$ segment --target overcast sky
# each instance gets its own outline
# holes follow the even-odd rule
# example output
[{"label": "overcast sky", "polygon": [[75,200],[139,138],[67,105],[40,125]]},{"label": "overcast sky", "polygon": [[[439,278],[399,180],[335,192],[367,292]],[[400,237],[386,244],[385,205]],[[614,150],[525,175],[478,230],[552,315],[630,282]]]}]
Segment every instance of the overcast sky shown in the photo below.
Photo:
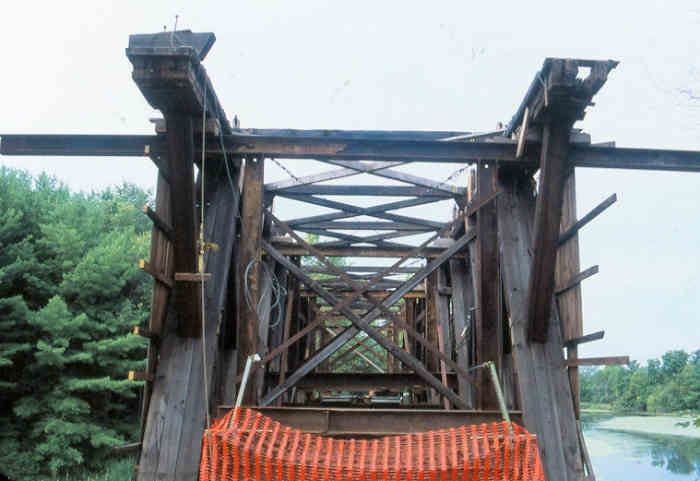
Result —
[{"label": "overcast sky", "polygon": [[[615,140],[619,146],[700,150],[700,81],[699,8],[696,2],[514,2],[309,2],[99,1],[86,2],[14,2],[3,9],[1,34],[4,56],[0,96],[0,133],[152,133],[148,118],[160,115],[149,107],[130,78],[131,67],[124,54],[130,33],[148,33],[171,29],[178,14],[178,28],[214,32],[218,40],[204,63],[228,116],[238,115],[243,127],[368,129],[489,130],[512,116],[545,56],[620,60],[580,127],[593,136],[593,142]],[[584,332],[606,330],[605,340],[582,347],[584,356],[629,355],[642,361],[673,348],[700,349],[700,229],[699,220],[700,174],[660,173],[577,169],[579,217],[615,191],[620,200],[581,234],[582,269],[599,263],[600,273],[584,283]],[[53,174],[76,190],[100,189],[125,180],[153,189],[156,171],[147,158],[0,158],[0,164]],[[416,166],[411,171],[441,180],[459,166]],[[285,163],[297,176],[320,168],[311,162],[293,161]],[[427,213],[443,221],[451,215],[448,207]],[[268,169],[267,181],[279,180],[284,175],[274,166]]]}]

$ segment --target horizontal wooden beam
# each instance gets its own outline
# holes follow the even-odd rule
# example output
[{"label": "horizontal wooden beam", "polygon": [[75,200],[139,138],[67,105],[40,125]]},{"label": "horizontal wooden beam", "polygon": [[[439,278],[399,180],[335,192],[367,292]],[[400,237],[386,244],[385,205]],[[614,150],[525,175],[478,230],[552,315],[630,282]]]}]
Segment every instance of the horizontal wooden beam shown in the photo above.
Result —
[{"label": "horizontal wooden beam", "polygon": [[[355,272],[372,273],[377,272],[389,266],[373,266],[351,265],[349,266],[340,266],[340,268],[346,272]],[[321,273],[328,274],[333,273],[326,266],[302,266],[302,268],[305,272],[314,273]],[[397,273],[413,273],[418,271],[421,267],[398,267],[393,270]]]},{"label": "horizontal wooden beam", "polygon": [[[426,188],[407,186],[360,185],[319,185],[315,184],[295,187],[276,192],[276,195],[292,198],[291,195],[306,195],[359,196],[364,196],[413,197],[433,197],[437,201],[456,197],[456,196]],[[300,197],[294,200],[304,201]]]},{"label": "horizontal wooden beam", "polygon": [[[414,387],[423,387],[427,385],[424,379],[414,373],[348,373],[326,372],[315,372],[309,374],[299,381],[296,385],[298,389],[356,391],[364,391],[388,389],[399,390]],[[279,373],[268,373],[266,379],[266,385],[274,385],[278,383]],[[453,373],[448,373],[448,386],[455,388],[457,375]],[[347,351],[341,352],[341,356],[348,352],[354,352],[355,348],[360,346],[370,337],[367,337]],[[437,377],[440,373],[432,373]]]},{"label": "horizontal wooden beam", "polygon": [[596,274],[599,272],[599,266],[595,265],[587,269],[576,274],[563,285],[558,287],[554,294],[560,295],[566,292],[572,288],[580,284],[583,280]]},{"label": "horizontal wooden beam", "polygon": [[93,156],[144,157],[156,152],[165,153],[165,136],[145,135],[48,135],[41,134],[25,135],[10,135],[2,134],[0,138],[0,154],[5,155],[56,156]]},{"label": "horizontal wooden beam", "polygon": [[610,356],[608,357],[602,357],[580,358],[569,360],[567,362],[568,367],[582,366],[611,365],[622,365],[629,364],[630,360],[629,356]]},{"label": "horizontal wooden beam", "polygon": [[306,228],[313,229],[344,230],[381,230],[404,231],[427,232],[441,228],[442,226],[433,227],[403,222],[393,222],[389,221],[385,222],[363,221],[323,221],[304,224]]},{"label": "horizontal wooden beam", "polygon": [[[165,153],[165,136],[151,135],[36,134],[0,134],[0,155],[57,156],[93,156],[140,157]],[[572,145],[569,154],[570,163],[578,167],[609,168],[621,169],[700,172],[700,151],[605,147],[581,145]],[[494,162],[498,161],[526,166],[535,166],[535,159],[516,160],[516,143],[442,142],[426,142],[414,141],[421,145],[423,152],[414,156],[414,160],[430,161],[430,158],[422,158],[433,144],[462,147],[467,157],[458,157],[451,160],[433,157],[431,161],[459,162]],[[210,153],[220,153],[218,138],[213,137],[207,141]],[[239,136],[235,138],[237,146],[248,137]],[[314,158],[318,156],[302,153],[295,156]],[[536,146],[526,147],[526,152],[536,150]],[[324,186],[329,187],[346,187],[351,190],[356,186]],[[358,155],[358,160],[367,160],[369,157]],[[426,192],[430,189],[409,189]],[[363,193],[344,195],[369,195]],[[433,195],[440,195],[433,190]],[[285,157],[296,157],[290,154]]]},{"label": "horizontal wooden beam", "polygon": [[[496,422],[502,420],[500,411],[453,410],[449,411],[430,409],[361,409],[345,408],[341,409],[298,407],[270,407],[254,406],[257,411],[285,425],[313,434],[334,435],[350,437],[357,436],[384,436],[426,432],[436,430],[454,428],[466,425]],[[522,424],[522,411],[511,411],[510,416],[513,421]],[[226,414],[234,406],[220,406],[218,416]]]},{"label": "horizontal wooden beam", "polygon": [[601,330],[590,334],[570,339],[564,343],[564,347],[568,348],[572,348],[581,344],[593,341],[602,339],[605,332]]},{"label": "horizontal wooden beam", "polygon": [[138,335],[151,339],[156,339],[158,338],[158,334],[150,330],[149,328],[140,326],[134,326],[132,332],[134,335]]},{"label": "horizontal wooden beam", "polygon": [[267,157],[352,160],[390,160],[461,163],[489,161],[515,162],[515,145],[510,143],[482,142],[443,142],[432,140],[398,140],[343,138],[301,137],[262,135],[234,135],[225,137],[225,144],[228,152],[235,155],[259,155]]},{"label": "horizontal wooden beam", "polygon": [[128,374],[127,379],[130,381],[152,381],[152,375],[142,371],[129,371]]},{"label": "horizontal wooden beam", "polygon": [[614,203],[617,201],[617,195],[614,193],[595,207],[588,213],[578,220],[563,233],[559,236],[559,245],[561,246],[576,234],[583,227],[603,212]]},{"label": "horizontal wooden beam", "polygon": [[211,273],[175,273],[175,281],[188,282],[200,282],[207,281],[211,279]]},{"label": "horizontal wooden beam", "polygon": [[[362,247],[347,247],[343,248],[325,248],[319,249],[324,256],[329,257],[396,257],[413,256],[414,250],[409,249]],[[308,251],[301,246],[288,242],[272,242],[273,247],[286,256],[308,256]],[[422,254],[419,258],[432,257],[437,257],[446,249],[438,248],[425,248]],[[457,253],[452,257],[461,259],[465,256],[461,253]]]}]

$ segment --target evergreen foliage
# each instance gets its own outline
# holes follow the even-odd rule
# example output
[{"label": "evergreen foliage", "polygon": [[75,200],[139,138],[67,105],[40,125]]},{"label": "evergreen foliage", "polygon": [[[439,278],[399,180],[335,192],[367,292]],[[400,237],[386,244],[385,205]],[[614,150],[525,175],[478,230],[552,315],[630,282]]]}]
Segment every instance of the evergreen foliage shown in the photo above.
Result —
[{"label": "evergreen foliage", "polygon": [[666,412],[685,411],[700,412],[700,349],[690,355],[683,350],[672,350],[664,354],[661,359],[650,359],[645,367],[640,367],[636,361],[632,361],[628,366],[609,366],[602,369],[582,369],[580,377],[581,389],[581,401],[586,402],[609,404],[617,411],[656,412]]},{"label": "evergreen foliage", "polygon": [[131,333],[133,326],[142,324],[148,316],[151,284],[137,266],[138,258],[145,257],[150,240],[150,226],[138,208],[149,200],[149,194],[134,186],[126,184],[100,193],[77,194],[47,175],[34,178],[24,172],[2,167],[0,171],[0,368],[0,424],[0,472],[11,479],[30,479],[55,478],[86,467],[96,469],[106,460],[112,446],[134,440],[137,435],[140,383],[126,381],[128,370],[143,369],[146,340]]}]

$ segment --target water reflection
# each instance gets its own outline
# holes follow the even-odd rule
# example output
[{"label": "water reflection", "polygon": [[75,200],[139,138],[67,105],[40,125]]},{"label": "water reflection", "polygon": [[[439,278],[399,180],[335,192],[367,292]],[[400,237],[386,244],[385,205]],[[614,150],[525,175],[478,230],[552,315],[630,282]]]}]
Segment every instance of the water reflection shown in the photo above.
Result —
[{"label": "water reflection", "polygon": [[639,433],[622,431],[601,427],[600,423],[613,417],[602,415],[590,415],[582,417],[584,433],[596,473],[598,481],[659,480],[700,480],[700,439],[686,437]]}]

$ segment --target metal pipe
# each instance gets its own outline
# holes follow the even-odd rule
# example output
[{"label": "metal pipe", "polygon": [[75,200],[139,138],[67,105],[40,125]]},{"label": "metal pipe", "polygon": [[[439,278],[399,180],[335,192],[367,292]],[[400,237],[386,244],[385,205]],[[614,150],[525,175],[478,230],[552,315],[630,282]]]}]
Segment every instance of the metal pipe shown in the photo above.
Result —
[{"label": "metal pipe", "polygon": [[509,413],[506,405],[504,396],[502,391],[497,372],[495,365],[493,361],[488,361],[486,364],[488,365],[491,376],[492,381],[496,392],[499,405],[503,418],[507,423],[511,439],[515,438],[514,437],[514,432],[513,431]]},{"label": "metal pipe", "polygon": [[235,408],[239,408],[241,406],[247,383],[253,363],[257,362],[261,360],[261,358],[257,352],[255,354],[248,356],[244,370],[235,405]]}]

